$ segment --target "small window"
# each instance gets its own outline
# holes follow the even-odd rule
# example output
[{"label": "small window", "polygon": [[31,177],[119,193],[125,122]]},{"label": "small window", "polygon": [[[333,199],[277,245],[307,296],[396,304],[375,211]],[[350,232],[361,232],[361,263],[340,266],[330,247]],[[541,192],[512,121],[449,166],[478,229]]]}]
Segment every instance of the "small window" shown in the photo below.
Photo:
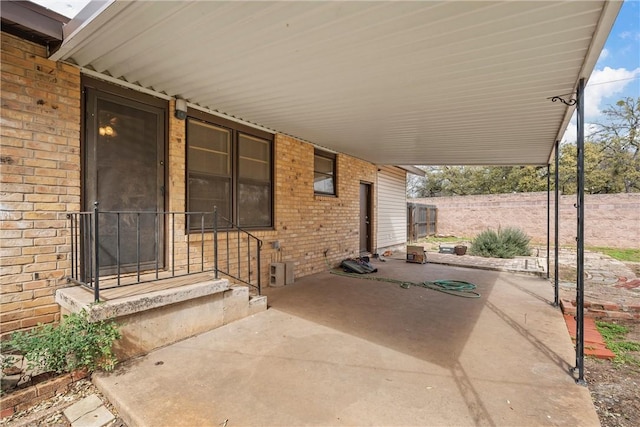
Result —
[{"label": "small window", "polygon": [[329,195],[336,195],[336,155],[332,153],[327,152],[316,149],[314,153],[314,191],[316,194]]}]

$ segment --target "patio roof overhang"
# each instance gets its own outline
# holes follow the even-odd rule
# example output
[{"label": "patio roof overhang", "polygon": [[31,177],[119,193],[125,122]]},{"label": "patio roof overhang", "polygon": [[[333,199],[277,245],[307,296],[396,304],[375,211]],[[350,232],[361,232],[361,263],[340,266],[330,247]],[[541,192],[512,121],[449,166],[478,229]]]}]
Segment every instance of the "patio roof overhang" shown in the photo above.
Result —
[{"label": "patio roof overhang", "polygon": [[92,2],[65,27],[63,44],[51,59],[73,62],[83,68],[171,96],[186,98],[188,102],[378,164],[467,165],[548,165],[556,140],[562,137],[574,108],[548,99],[557,95],[573,96],[580,78],[589,78],[621,6],[622,1],[384,2],[136,2],[112,0]]}]

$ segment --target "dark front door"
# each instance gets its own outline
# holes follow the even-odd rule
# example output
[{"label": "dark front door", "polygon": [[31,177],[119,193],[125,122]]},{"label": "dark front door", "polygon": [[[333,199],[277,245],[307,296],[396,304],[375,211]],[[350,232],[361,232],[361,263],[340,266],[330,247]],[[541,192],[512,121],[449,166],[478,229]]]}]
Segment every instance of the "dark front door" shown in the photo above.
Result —
[{"label": "dark front door", "polygon": [[370,252],[371,250],[371,184],[361,183],[360,188],[360,252]]},{"label": "dark front door", "polygon": [[94,202],[99,202],[99,257],[101,274],[148,269],[163,266],[164,221],[162,216],[154,214],[164,210],[164,173],[165,109],[94,88],[86,88],[85,145],[84,192],[83,197],[85,211],[93,210]]}]

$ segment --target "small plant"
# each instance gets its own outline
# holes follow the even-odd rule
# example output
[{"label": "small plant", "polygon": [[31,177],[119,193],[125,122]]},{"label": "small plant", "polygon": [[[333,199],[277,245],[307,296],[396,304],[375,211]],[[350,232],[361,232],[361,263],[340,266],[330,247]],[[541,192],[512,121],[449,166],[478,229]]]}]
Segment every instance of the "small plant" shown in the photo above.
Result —
[{"label": "small plant", "polygon": [[34,372],[69,372],[79,369],[86,369],[90,372],[100,369],[109,371],[115,367],[117,360],[112,351],[113,342],[121,337],[120,333],[114,321],[89,322],[87,311],[83,311],[64,316],[62,322],[58,325],[41,325],[27,332],[15,332],[5,346],[23,355],[27,363],[27,370]]},{"label": "small plant", "polygon": [[602,335],[608,348],[616,355],[614,362],[621,364],[630,364],[640,366],[640,357],[635,357],[629,352],[640,352],[640,342],[625,340],[626,336],[629,330],[626,326],[597,320],[596,325],[599,331]]},{"label": "small plant", "polygon": [[531,252],[529,247],[530,237],[525,234],[522,230],[515,228],[507,228],[496,231],[490,229],[478,234],[471,244],[470,254],[478,256],[500,258],[513,258],[516,256],[528,256]]}]

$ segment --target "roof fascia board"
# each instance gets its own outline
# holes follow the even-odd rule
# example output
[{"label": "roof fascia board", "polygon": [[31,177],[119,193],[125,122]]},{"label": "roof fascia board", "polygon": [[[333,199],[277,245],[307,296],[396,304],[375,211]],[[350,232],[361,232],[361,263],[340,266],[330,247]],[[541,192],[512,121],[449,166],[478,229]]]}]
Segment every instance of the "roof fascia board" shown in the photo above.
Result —
[{"label": "roof fascia board", "polygon": [[63,41],[59,49],[48,58],[57,62],[72,52],[74,48],[80,45],[86,40],[90,38],[93,31],[84,30],[88,27],[100,28],[105,25],[121,11],[125,9],[131,3],[114,0],[92,0],[70,21],[63,27]]},{"label": "roof fascia board", "polygon": [[426,172],[414,166],[410,165],[393,165],[408,172],[414,175],[424,177]]},{"label": "roof fascia board", "polygon": [[[583,78],[587,83],[590,76],[593,71],[611,30],[622,6],[623,0],[605,0],[602,11],[585,58],[573,88],[573,96],[575,96],[580,78]],[[557,133],[556,140],[561,140],[567,128],[577,106],[568,106],[563,119]],[[551,150],[548,163],[550,163],[554,154],[555,143]]]},{"label": "roof fascia board", "polygon": [[55,39],[61,41],[63,40],[63,25],[68,19],[61,15],[35,4],[24,2],[7,1],[2,4],[2,18],[23,26],[39,33]]}]

